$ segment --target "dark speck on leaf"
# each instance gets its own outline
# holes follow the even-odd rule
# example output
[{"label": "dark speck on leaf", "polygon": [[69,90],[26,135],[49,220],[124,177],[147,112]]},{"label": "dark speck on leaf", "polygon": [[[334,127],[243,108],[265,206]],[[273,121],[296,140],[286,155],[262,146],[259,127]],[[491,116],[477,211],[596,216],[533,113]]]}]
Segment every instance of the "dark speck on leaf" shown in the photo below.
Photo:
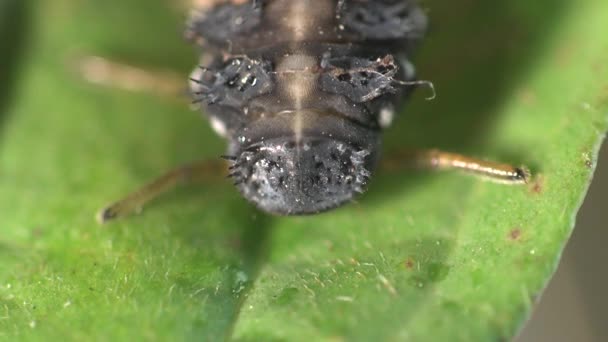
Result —
[{"label": "dark speck on leaf", "polygon": [[544,178],[541,176],[543,175],[537,175],[534,180],[531,184],[531,191],[536,194],[540,194],[543,191],[544,187]]},{"label": "dark speck on leaf", "polygon": [[520,228],[516,227],[517,228],[514,228],[510,231],[508,236],[510,240],[515,241],[519,240],[521,238],[522,232]]}]

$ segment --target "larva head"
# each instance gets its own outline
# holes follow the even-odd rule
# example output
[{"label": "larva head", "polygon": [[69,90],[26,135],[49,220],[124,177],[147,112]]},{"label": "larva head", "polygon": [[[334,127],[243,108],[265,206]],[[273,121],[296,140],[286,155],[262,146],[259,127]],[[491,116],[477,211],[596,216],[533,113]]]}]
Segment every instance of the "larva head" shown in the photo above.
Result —
[{"label": "larva head", "polygon": [[232,168],[232,176],[242,195],[264,211],[282,215],[301,215],[319,213],[339,206],[353,199],[355,195],[364,191],[375,162],[375,149],[369,146],[364,147],[326,138],[313,138],[303,138],[298,143],[292,139],[278,138],[263,141],[250,145],[238,155]]}]

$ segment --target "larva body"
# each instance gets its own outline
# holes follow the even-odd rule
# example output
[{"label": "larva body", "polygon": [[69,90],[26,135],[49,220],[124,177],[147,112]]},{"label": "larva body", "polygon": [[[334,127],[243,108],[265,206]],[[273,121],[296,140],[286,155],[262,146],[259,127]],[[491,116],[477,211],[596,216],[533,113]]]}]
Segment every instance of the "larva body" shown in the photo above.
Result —
[{"label": "larva body", "polygon": [[426,16],[414,2],[406,0],[267,0],[223,2],[194,13],[186,36],[202,48],[201,66],[191,76],[191,90],[217,132],[228,140],[228,154],[234,163],[231,175],[243,196],[265,211],[284,215],[317,213],[339,206],[363,191],[378,159],[382,129],[390,125],[396,104],[412,89],[400,85],[415,78],[414,69],[407,58],[416,40],[422,37],[426,27]]}]

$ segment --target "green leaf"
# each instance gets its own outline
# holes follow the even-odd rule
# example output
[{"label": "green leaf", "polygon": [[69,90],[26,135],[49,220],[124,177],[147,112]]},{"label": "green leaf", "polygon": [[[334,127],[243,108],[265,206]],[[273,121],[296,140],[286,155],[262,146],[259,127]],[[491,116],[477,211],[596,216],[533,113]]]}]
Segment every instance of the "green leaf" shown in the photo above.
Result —
[{"label": "green leaf", "polygon": [[[0,214],[3,234],[0,238],[0,338],[10,340],[128,340],[323,340],[493,340],[513,337],[554,270],[591,177],[600,142],[608,125],[607,35],[604,34],[608,3],[601,0],[567,1],[425,2],[434,27],[417,58],[420,77],[434,81],[440,97],[429,103],[420,90],[386,137],[386,153],[402,146],[433,147],[532,166],[537,178],[529,187],[506,187],[451,173],[379,172],[360,201],[333,212],[313,217],[277,218],[261,214],[240,198],[229,182],[215,181],[179,190],[148,207],[144,214],[101,228],[92,218],[99,207],[177,164],[203,158],[213,159],[222,154],[224,144],[195,112],[188,110],[187,102],[152,94],[108,88],[85,82],[72,66],[84,55],[98,55],[148,69],[172,69],[185,77],[196,61],[196,52],[179,38],[184,12],[164,1],[91,1],[61,0],[34,2],[30,9],[34,38],[22,59],[21,78],[0,125]],[[23,17],[12,32],[26,28]]]}]

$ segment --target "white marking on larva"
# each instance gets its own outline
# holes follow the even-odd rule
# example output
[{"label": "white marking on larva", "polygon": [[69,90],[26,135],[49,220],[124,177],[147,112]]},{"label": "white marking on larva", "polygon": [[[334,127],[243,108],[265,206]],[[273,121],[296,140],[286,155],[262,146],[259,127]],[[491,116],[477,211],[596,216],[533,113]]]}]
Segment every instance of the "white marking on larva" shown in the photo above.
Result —
[{"label": "white marking on larva", "polygon": [[390,105],[385,107],[384,107],[380,109],[379,115],[379,119],[378,119],[380,127],[384,129],[390,127],[394,119],[395,113],[394,107]]},{"label": "white marking on larva", "polygon": [[205,71],[201,68],[200,67],[196,67],[191,73],[189,83],[190,89],[192,93],[197,93],[201,91],[202,91],[202,85],[195,81],[196,80],[201,80]]},{"label": "white marking on larva", "polygon": [[401,62],[401,66],[405,75],[406,80],[408,80],[414,77],[416,73],[416,69],[414,65],[406,58],[402,58],[400,60]]},{"label": "white marking on larva", "polygon": [[300,1],[296,1],[291,7],[289,17],[291,21],[291,27],[293,34],[293,36],[296,41],[300,41],[304,39],[306,34],[307,28],[307,21],[304,20],[304,18],[309,18],[309,16],[305,15],[308,9],[304,2]]},{"label": "white marking on larva", "polygon": [[276,0],[275,2],[279,4],[279,8],[283,8],[287,13],[282,20],[283,25],[291,34],[291,40],[295,43],[307,40],[317,35],[324,35],[325,33],[321,28],[323,23],[329,20],[333,16],[334,10],[334,5],[332,0]]},{"label": "white marking on larva", "polygon": [[295,73],[295,77],[293,83],[291,84],[295,107],[296,113],[295,111],[294,129],[296,140],[299,147],[299,142],[301,141],[303,128],[301,111],[302,107],[302,99],[305,93],[302,85],[302,81],[300,75]]},{"label": "white marking on larva", "polygon": [[315,57],[303,55],[289,55],[282,60],[276,70],[280,75],[282,72],[287,92],[293,102],[294,110],[294,131],[296,142],[300,142],[302,137],[302,133],[304,126],[303,109],[303,102],[313,88],[316,82],[318,76],[310,71],[318,63]]},{"label": "white marking on larva", "polygon": [[226,137],[227,135],[227,129],[225,123],[219,119],[213,116],[210,116],[209,120],[212,128],[220,137]]}]

